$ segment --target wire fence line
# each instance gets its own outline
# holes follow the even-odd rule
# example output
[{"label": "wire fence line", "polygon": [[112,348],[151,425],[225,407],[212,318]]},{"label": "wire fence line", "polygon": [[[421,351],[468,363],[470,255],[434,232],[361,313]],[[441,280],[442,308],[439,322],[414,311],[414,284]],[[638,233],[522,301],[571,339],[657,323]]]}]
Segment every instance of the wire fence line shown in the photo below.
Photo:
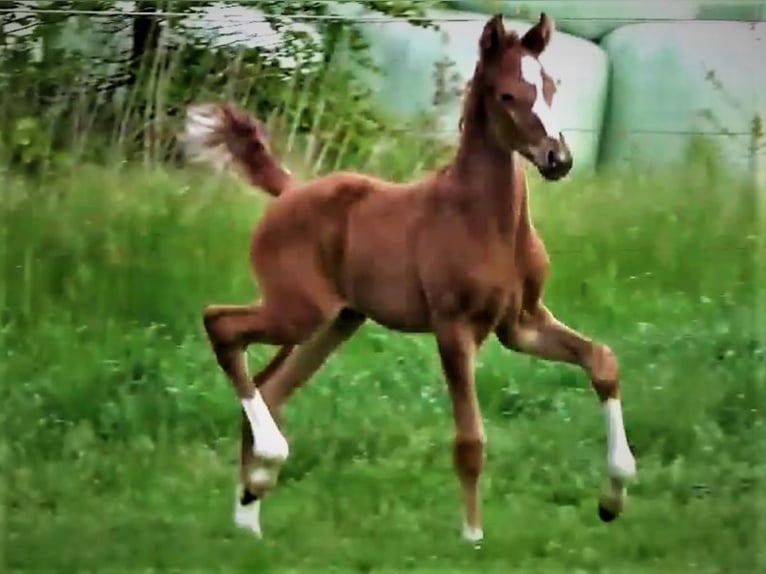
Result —
[{"label": "wire fence line", "polygon": [[[752,140],[754,136],[753,131],[709,130],[681,130],[634,128],[620,128],[614,131],[619,135],[639,135],[692,137],[696,136],[707,137],[747,137]],[[381,129],[381,135],[403,135],[439,137],[454,137],[460,133],[458,126],[453,129],[444,128],[430,129],[420,126],[416,127],[404,126],[392,126]],[[569,132],[595,134],[603,135],[603,129],[589,128],[569,128],[565,127],[560,130],[565,133]]]},{"label": "wire fence line", "polygon": [[[245,20],[249,23],[267,23],[276,18],[293,19],[297,21],[332,21],[351,21],[355,23],[390,23],[419,22],[423,23],[434,22],[473,22],[484,21],[488,14],[476,13],[476,17],[452,16],[348,16],[296,12],[269,16],[225,16],[229,20]],[[49,15],[108,17],[187,17],[197,15],[212,6],[199,6],[199,12],[157,11],[133,11],[37,8],[0,8],[0,14]],[[680,17],[676,18],[662,17],[634,17],[590,16],[586,17],[570,16],[560,16],[553,19],[562,22],[607,22],[624,24],[645,23],[708,22],[728,22],[723,18],[714,18]],[[526,18],[521,16],[508,16],[509,19],[532,20],[537,17]],[[743,23],[759,23],[763,20],[742,20]],[[256,10],[256,6],[241,6],[242,8]]]},{"label": "wire fence line", "polygon": [[[455,6],[461,4],[465,4],[465,0],[424,0],[420,3],[428,8],[443,8],[447,5]],[[653,4],[657,6],[668,4],[659,0],[603,0],[611,5],[622,5]],[[553,4],[566,5],[571,5],[571,0],[526,0],[525,5],[530,6],[539,6],[548,7]],[[685,4],[695,6],[716,6],[721,4],[721,0],[675,0],[674,4],[680,5]],[[252,8],[256,8],[260,5],[262,0],[229,0],[229,6]],[[352,3],[348,0],[311,0],[311,5],[335,6],[345,3]],[[204,5],[203,0],[172,0],[173,5]],[[738,0],[737,4],[755,7],[760,7],[762,4],[761,0]],[[283,0],[282,4],[288,6],[300,6],[305,4],[304,0]],[[508,0],[492,0],[492,8],[517,2],[512,2]],[[357,2],[360,6],[362,2]]]},{"label": "wire fence line", "polygon": [[[16,8],[0,8],[0,14],[54,15],[108,17],[137,17],[141,16],[154,17],[190,17],[202,15],[200,11],[188,11],[184,12],[101,10],[38,8],[28,7]],[[757,150],[764,146],[755,136],[752,129],[729,129],[713,127],[709,129],[616,128],[617,135],[634,136],[663,136],[694,137],[692,136],[739,138],[749,137],[752,141],[750,145]],[[317,14],[297,11],[293,13],[275,15],[274,18],[279,18],[310,21],[339,21],[389,23],[401,23],[419,19],[415,17],[399,16],[348,16]],[[657,22],[702,21],[696,18],[669,18],[657,17],[625,18],[597,17],[564,17],[555,19],[563,21],[598,22],[610,21],[617,22]],[[406,126],[385,129],[388,134],[426,133],[433,137],[454,137],[459,131],[459,127],[451,128],[438,127],[432,128]],[[474,22],[484,20],[486,15],[478,13],[473,17],[457,17],[445,16],[423,17],[419,20],[435,22]],[[272,18],[268,16],[259,17],[254,15],[238,17],[227,16],[222,17],[222,23],[269,23]],[[603,134],[603,129],[573,126],[562,128],[565,133],[588,134]],[[219,6],[204,5],[196,6],[194,0],[181,0],[181,3],[200,10],[205,10]],[[227,8],[240,8],[257,9],[257,5],[240,4],[227,6]],[[315,0],[315,4],[326,5],[338,5],[334,0]],[[260,47],[272,49],[281,45],[278,41]],[[260,38],[280,36],[276,33],[271,35],[259,34]]]},{"label": "wire fence line", "polygon": [[[603,0],[612,5],[622,5],[653,4],[657,6],[668,3],[660,0]],[[465,4],[465,0],[423,0],[422,5],[431,8],[445,7],[440,5],[453,5]],[[572,0],[525,0],[525,4],[529,6],[550,6],[551,4],[570,5]],[[694,6],[716,6],[721,4],[721,0],[676,0],[673,4],[690,4]],[[262,0],[228,0],[230,6],[256,8],[261,4]],[[351,0],[311,0],[311,4],[315,5],[334,6],[345,3],[351,3]],[[203,0],[172,0],[173,5],[204,5]],[[737,4],[757,7],[761,6],[762,0],[738,0]],[[304,4],[304,0],[282,0],[282,4],[288,6],[300,6]],[[501,5],[510,4],[511,0],[491,0],[493,8]]]},{"label": "wire fence line", "polygon": [[[683,136],[705,136],[752,137],[753,131],[735,131],[722,129],[705,131],[706,130],[676,130],[660,129],[638,128],[621,128],[615,131],[626,133],[624,134]],[[593,128],[565,127],[560,130],[564,132],[587,133],[596,133],[601,134],[604,130]],[[392,127],[385,131],[408,134],[423,133],[423,128],[401,127],[402,128]],[[433,135],[453,135],[459,131],[457,127],[453,130],[449,129],[441,129],[427,130],[428,134]]]}]

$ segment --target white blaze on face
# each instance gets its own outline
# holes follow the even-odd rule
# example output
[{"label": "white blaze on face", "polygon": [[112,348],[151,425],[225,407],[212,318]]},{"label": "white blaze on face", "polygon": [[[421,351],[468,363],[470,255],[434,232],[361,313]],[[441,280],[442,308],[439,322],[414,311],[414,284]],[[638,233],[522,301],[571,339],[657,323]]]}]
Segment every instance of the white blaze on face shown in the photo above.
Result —
[{"label": "white blaze on face", "polygon": [[552,110],[545,100],[543,92],[543,74],[542,67],[537,59],[532,56],[526,55],[521,58],[521,76],[524,81],[534,86],[536,90],[536,97],[531,111],[536,115],[542,124],[547,136],[557,139],[560,135],[560,130]]}]

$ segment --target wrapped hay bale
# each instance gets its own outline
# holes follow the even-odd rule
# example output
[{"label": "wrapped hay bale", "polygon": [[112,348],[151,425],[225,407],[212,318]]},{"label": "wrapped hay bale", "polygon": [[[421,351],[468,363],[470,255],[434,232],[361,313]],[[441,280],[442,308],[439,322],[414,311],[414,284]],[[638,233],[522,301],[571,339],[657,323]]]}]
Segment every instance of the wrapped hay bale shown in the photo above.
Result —
[{"label": "wrapped hay bale", "polygon": [[602,139],[602,159],[605,165],[629,162],[651,164],[683,161],[691,135],[699,134],[713,143],[726,165],[741,173],[752,173],[759,154],[751,147],[759,145],[753,125],[766,118],[766,76],[761,55],[766,47],[766,23],[718,22],[692,22],[657,23],[626,26],[611,33],[602,41],[612,67],[609,107]]}]

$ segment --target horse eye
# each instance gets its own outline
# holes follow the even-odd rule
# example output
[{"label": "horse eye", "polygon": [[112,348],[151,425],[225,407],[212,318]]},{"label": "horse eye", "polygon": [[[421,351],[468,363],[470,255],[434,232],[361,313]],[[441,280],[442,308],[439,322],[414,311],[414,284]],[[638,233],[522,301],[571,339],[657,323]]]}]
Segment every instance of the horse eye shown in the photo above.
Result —
[{"label": "horse eye", "polygon": [[509,93],[502,93],[500,96],[501,101],[506,104],[513,103],[515,99],[513,95]]}]

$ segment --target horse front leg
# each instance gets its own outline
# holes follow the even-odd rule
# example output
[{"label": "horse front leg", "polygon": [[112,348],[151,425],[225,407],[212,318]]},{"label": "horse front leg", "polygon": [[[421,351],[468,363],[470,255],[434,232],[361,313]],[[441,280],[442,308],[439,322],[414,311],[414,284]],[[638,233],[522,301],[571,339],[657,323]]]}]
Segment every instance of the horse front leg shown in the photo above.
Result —
[{"label": "horse front leg", "polygon": [[549,360],[565,362],[580,366],[588,375],[600,402],[605,420],[607,443],[607,482],[599,500],[598,513],[603,522],[609,522],[617,518],[623,509],[627,483],[635,477],[636,463],[627,441],[624,425],[620,392],[618,362],[615,355],[608,346],[591,340],[561,322],[540,302],[533,311],[523,311],[518,320],[502,326],[496,333],[501,343],[512,350]]},{"label": "horse front leg", "polygon": [[474,362],[477,346],[471,327],[462,324],[446,323],[435,328],[438,350],[452,405],[455,431],[453,442],[453,464],[461,486],[463,506],[463,521],[462,536],[465,541],[475,544],[481,542],[483,535],[479,491],[479,480],[483,468],[485,435],[475,386],[474,371]]}]

